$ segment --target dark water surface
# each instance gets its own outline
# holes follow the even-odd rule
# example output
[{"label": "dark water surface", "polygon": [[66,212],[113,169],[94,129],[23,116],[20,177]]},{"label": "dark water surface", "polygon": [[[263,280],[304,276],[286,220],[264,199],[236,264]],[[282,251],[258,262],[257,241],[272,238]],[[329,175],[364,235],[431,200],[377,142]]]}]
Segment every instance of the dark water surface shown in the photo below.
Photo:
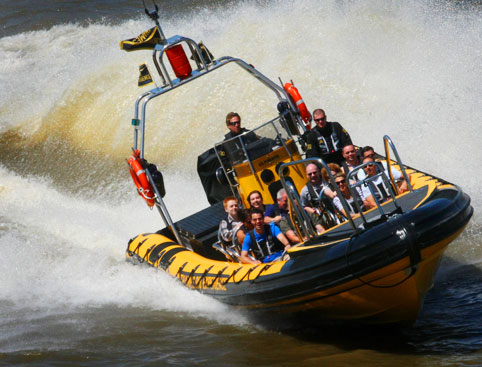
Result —
[{"label": "dark water surface", "polygon": [[[161,22],[167,35],[182,34],[206,42],[215,56],[227,54],[251,61],[270,78],[295,79],[311,109],[321,102],[333,118],[342,122],[358,145],[369,144],[380,150],[381,135],[388,133],[395,141],[405,163],[459,184],[471,197],[476,213],[463,234],[450,245],[416,324],[402,329],[386,328],[313,326],[307,321],[274,318],[258,320],[185,288],[161,272],[125,263],[124,253],[127,240],[139,233],[157,230],[162,225],[159,216],[146,208],[133,189],[125,164],[132,142],[131,118],[135,99],[142,92],[136,87],[138,63],[151,61],[151,54],[120,52],[118,41],[136,36],[151,26],[139,1],[1,1],[0,6],[0,247],[0,365],[39,366],[276,366],[442,366],[482,366],[482,190],[480,186],[481,132],[473,126],[481,121],[482,83],[480,49],[482,42],[480,2],[464,1],[391,2],[317,1],[159,1]],[[149,157],[162,164],[168,192],[166,202],[176,220],[207,205],[193,168],[193,157],[224,136],[223,116],[231,109],[241,112],[247,127],[256,122],[265,97],[256,95],[241,74],[228,81],[214,78],[210,87],[192,83],[195,90],[176,94],[164,104],[174,112],[152,109],[153,114],[163,118],[149,131]],[[206,103],[206,96],[217,100]]]},{"label": "dark water surface", "polygon": [[[101,22],[105,24],[118,24],[125,20],[134,18],[144,15],[143,1],[131,0],[72,0],[68,1],[58,0],[45,1],[25,0],[14,1],[6,0],[2,2],[0,16],[0,24],[2,24],[0,36],[10,35],[32,30],[48,29],[55,25],[69,23],[75,23],[85,26],[93,22]],[[158,1],[162,14],[175,14],[181,12],[191,12],[199,6],[198,2],[185,0],[178,1]],[[149,10],[153,10],[152,0],[145,2]],[[223,3],[222,1],[213,1],[212,4]]]}]

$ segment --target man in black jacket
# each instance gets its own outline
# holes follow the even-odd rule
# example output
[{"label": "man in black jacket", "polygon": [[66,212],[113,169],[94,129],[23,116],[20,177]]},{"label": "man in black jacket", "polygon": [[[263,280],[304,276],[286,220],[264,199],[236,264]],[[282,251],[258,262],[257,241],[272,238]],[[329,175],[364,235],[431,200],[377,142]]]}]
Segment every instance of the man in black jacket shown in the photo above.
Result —
[{"label": "man in black jacket", "polygon": [[237,136],[242,133],[248,131],[247,129],[243,128],[241,128],[241,118],[239,114],[235,112],[231,112],[227,114],[226,119],[226,125],[230,131],[225,136],[225,140]]},{"label": "man in black jacket", "polygon": [[[244,154],[242,147],[241,141],[238,139],[234,139],[224,144],[223,143],[223,148],[220,153],[223,160],[226,164],[225,157],[227,156],[231,162],[236,163],[241,160],[243,160]],[[235,112],[229,112],[226,117],[226,125],[230,131],[225,135],[224,139],[225,141],[238,136],[246,132],[249,132],[249,130],[241,127],[241,118],[239,114]],[[252,132],[243,136],[244,145],[245,144],[255,141],[257,138],[255,134]],[[229,167],[229,163],[225,165]]]},{"label": "man in black jacket", "polygon": [[327,163],[335,163],[340,165],[343,160],[342,151],[343,147],[352,143],[350,136],[346,130],[337,122],[328,122],[325,113],[323,109],[317,109],[313,111],[313,119],[317,125],[307,134],[307,147],[306,158],[316,157],[321,158]]}]

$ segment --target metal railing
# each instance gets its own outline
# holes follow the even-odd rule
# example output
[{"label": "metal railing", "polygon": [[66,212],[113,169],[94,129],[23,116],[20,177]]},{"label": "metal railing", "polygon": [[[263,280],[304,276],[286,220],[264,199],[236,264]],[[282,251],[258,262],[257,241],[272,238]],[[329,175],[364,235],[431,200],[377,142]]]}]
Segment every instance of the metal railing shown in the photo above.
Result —
[{"label": "metal railing", "polygon": [[[402,173],[407,183],[408,190],[413,191],[412,185],[411,185],[409,176],[406,172],[405,168],[403,164],[396,148],[391,139],[388,135],[384,135],[383,140],[384,141],[385,155],[387,162],[387,169],[389,173],[391,179],[394,183],[395,181],[393,178],[393,173],[391,169],[390,148],[393,152],[395,156],[398,167],[399,166]],[[397,184],[395,188],[398,195],[400,193]]]},{"label": "metal railing", "polygon": [[[398,211],[402,211],[395,197],[397,194],[394,190],[395,182],[393,181],[394,185],[389,181],[389,177],[385,174],[385,169],[380,162],[366,162],[354,168],[347,176],[347,184],[351,195],[355,198],[360,196],[356,189],[358,186],[362,192],[363,190],[363,186],[368,188],[374,200],[381,217],[383,217],[387,215],[382,207],[382,203],[376,194],[374,182],[380,178],[382,181],[385,188],[389,190],[389,195],[393,200],[395,206]],[[372,176],[366,176],[363,180],[358,180],[357,177],[358,172],[371,164],[375,164],[378,168],[378,172]],[[363,221],[364,226],[366,226],[368,222],[357,200],[355,200],[355,203]]]},{"label": "metal railing", "polygon": [[[316,232],[307,213],[301,206],[301,199],[295,187],[287,178],[289,177],[286,168],[295,165],[301,164],[305,166],[310,163],[314,163],[325,169],[327,173],[331,187],[335,190],[338,197],[344,210],[347,215],[345,216],[354,232],[366,228],[369,223],[365,213],[367,210],[359,203],[364,199],[361,195],[363,186],[367,187],[373,197],[379,213],[379,218],[385,218],[394,212],[398,213],[402,213],[403,211],[396,198],[400,193],[397,184],[394,179],[391,165],[390,152],[389,147],[393,152],[396,158],[396,162],[400,167],[401,171],[404,178],[407,182],[408,190],[414,191],[410,183],[410,178],[406,171],[395,146],[389,137],[386,134],[383,139],[384,140],[387,163],[387,169],[379,162],[373,162],[378,167],[378,171],[375,175],[358,180],[357,174],[372,162],[366,162],[356,167],[347,174],[346,181],[350,194],[361,218],[361,223],[357,226],[350,213],[349,205],[337,185],[329,167],[322,159],[317,158],[313,158],[281,164],[278,170],[282,185],[286,191],[290,202],[290,207],[294,212],[289,214],[296,216],[301,231],[308,237],[316,236]],[[376,194],[373,182],[381,180],[389,192],[389,196],[392,200],[396,209],[387,213],[382,206],[383,203]]]},{"label": "metal railing", "polygon": [[[220,151],[227,145],[236,141],[239,141],[244,158],[243,163],[248,163],[251,171],[258,181],[259,183],[260,180],[252,162],[259,157],[253,159],[247,147],[248,143],[244,142],[247,135],[254,134],[257,138],[264,139],[262,138],[270,139],[278,143],[280,148],[282,146],[290,158],[290,160],[293,160],[293,154],[286,144],[286,139],[295,141],[289,130],[285,128],[286,138],[284,138],[276,124],[278,120],[282,126],[282,120],[279,116],[259,126],[252,130],[250,130],[236,136],[215,144],[214,149],[217,157],[220,162],[224,174],[228,180],[228,182],[233,190],[239,185],[234,180],[232,172],[228,169],[231,167],[226,167],[224,162],[220,155]],[[266,127],[271,126],[274,132],[273,136],[267,136],[267,137],[255,134]],[[236,164],[236,162],[229,161],[231,165]]]},{"label": "metal railing", "polygon": [[[343,208],[346,213],[350,213],[349,207],[337,185],[329,167],[321,158],[310,158],[306,159],[282,164],[278,169],[278,173],[280,177],[282,186],[286,190],[288,198],[290,202],[290,207],[294,209],[294,215],[298,218],[298,222],[302,228],[307,237],[312,238],[317,235],[312,223],[307,213],[301,206],[301,199],[294,185],[287,179],[289,170],[285,169],[295,165],[306,165],[310,163],[313,163],[318,165],[325,169],[328,175],[329,179],[339,198]],[[347,219],[355,232],[357,228],[353,219],[349,214]]]}]

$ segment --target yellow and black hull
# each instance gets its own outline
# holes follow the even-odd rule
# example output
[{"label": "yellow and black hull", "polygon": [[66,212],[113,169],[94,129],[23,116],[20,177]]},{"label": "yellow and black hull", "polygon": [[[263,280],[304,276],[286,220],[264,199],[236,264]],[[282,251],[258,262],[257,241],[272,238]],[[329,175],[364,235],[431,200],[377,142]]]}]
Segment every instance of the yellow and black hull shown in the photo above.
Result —
[{"label": "yellow and black hull", "polygon": [[290,250],[290,260],[266,264],[252,265],[215,260],[189,250],[161,234],[142,234],[130,241],[127,250],[127,259],[137,263],[145,263],[168,272],[188,287],[214,297],[222,302],[245,309],[271,313],[300,314],[328,322],[387,323],[409,323],[414,321],[423,303],[424,297],[431,286],[442,255],[449,243],[459,235],[473,214],[469,197],[453,185],[441,185],[439,181],[434,187],[424,186],[413,191],[422,198],[414,209],[377,224],[356,235],[344,236],[342,227],[335,229],[317,241],[307,242]]}]

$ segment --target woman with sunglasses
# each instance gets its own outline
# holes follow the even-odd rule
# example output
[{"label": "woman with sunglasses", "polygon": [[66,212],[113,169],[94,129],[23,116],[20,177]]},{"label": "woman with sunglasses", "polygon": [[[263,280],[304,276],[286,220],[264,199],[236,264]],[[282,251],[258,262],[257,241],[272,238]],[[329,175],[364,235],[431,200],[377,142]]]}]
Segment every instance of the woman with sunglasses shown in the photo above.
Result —
[{"label": "woman with sunglasses", "polygon": [[[363,199],[361,190],[357,187],[356,189],[356,193],[357,199],[352,196],[347,184],[346,173],[340,172],[334,176],[336,184],[343,196],[347,204],[350,213],[349,214],[353,217],[357,215],[359,211],[356,204],[355,205],[355,200],[358,200],[358,203],[362,210],[365,210],[365,206],[370,206],[369,202],[365,202]],[[342,213],[345,218],[348,218],[345,210],[338,196],[333,198],[333,204],[338,211]]]}]

